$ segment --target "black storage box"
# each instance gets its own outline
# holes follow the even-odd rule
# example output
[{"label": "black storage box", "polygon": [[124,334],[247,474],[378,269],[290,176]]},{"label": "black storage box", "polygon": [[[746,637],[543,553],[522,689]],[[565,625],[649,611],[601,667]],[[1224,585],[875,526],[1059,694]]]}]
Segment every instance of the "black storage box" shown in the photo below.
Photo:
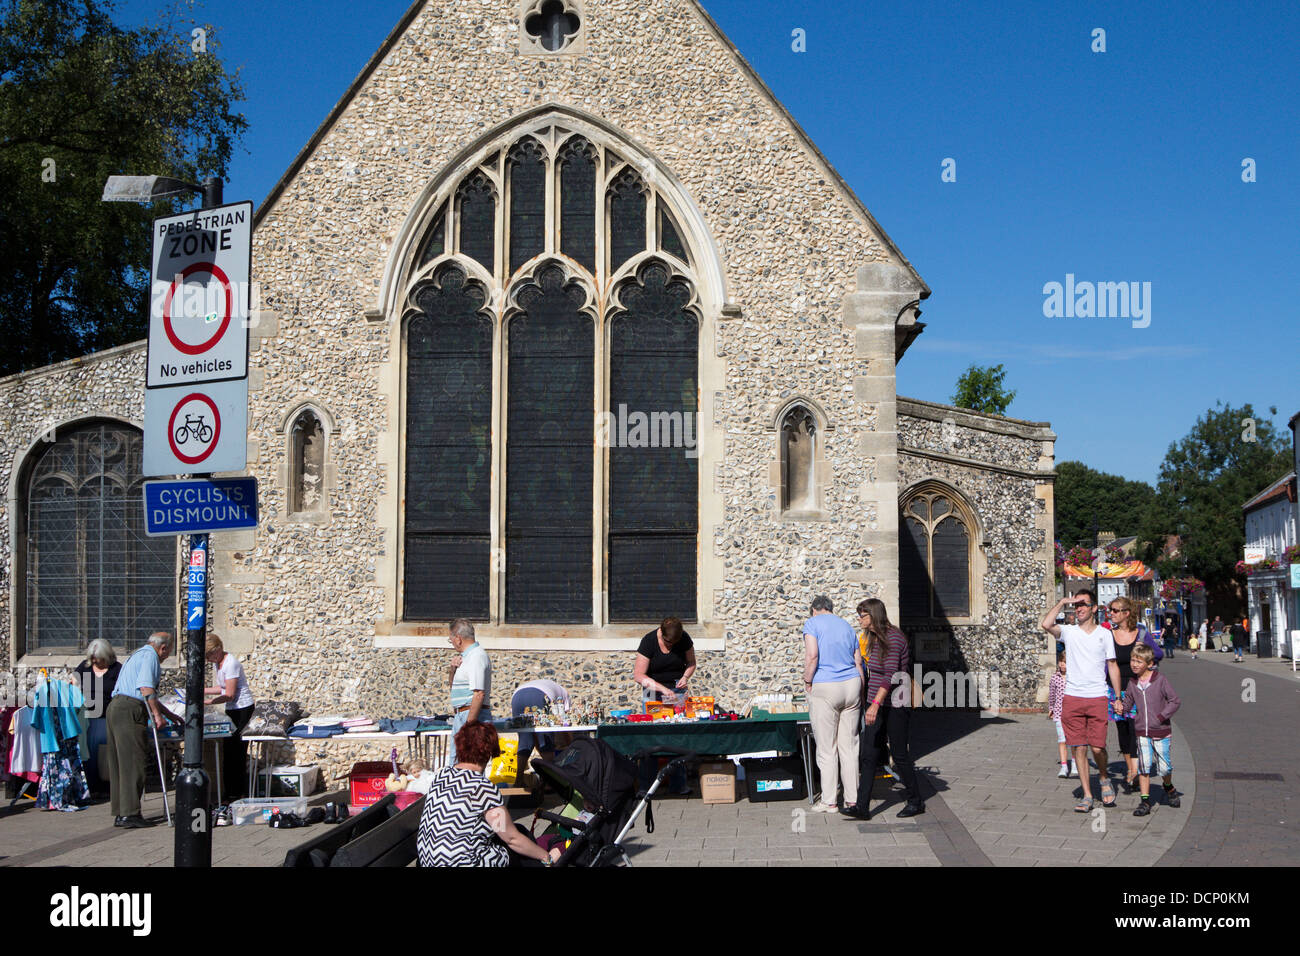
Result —
[{"label": "black storage box", "polygon": [[803,765],[798,755],[784,757],[744,758],[741,762],[745,772],[749,801],[756,802],[803,800],[807,798]]}]

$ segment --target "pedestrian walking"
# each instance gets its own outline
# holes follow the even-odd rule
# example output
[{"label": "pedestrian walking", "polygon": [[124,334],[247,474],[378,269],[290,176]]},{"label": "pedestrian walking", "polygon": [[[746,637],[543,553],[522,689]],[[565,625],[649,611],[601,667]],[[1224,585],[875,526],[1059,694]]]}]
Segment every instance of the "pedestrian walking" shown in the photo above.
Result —
[{"label": "pedestrian walking", "polygon": [[[1121,596],[1112,600],[1107,608],[1112,624],[1111,628],[1121,688],[1127,686],[1133,675],[1130,665],[1131,654],[1139,644],[1150,647],[1158,660],[1163,656],[1158,644],[1142,624],[1137,622],[1137,606],[1129,598]],[[1125,793],[1133,793],[1138,773],[1138,747],[1134,725],[1131,719],[1115,720],[1119,749],[1127,766],[1123,784]]]},{"label": "pedestrian walking", "polygon": [[1210,629],[1214,649],[1219,652],[1226,652],[1227,648],[1225,636],[1226,629],[1221,617],[1217,615]]},{"label": "pedestrian walking", "polygon": [[1067,778],[1078,771],[1074,762],[1070,757],[1061,717],[1066,681],[1067,665],[1065,652],[1061,651],[1057,655],[1057,667],[1049,682],[1048,716],[1054,723],[1058,745],[1059,765],[1058,778]]},{"label": "pedestrian walking", "polygon": [[1150,777],[1155,772],[1161,772],[1168,807],[1177,808],[1181,806],[1180,795],[1173,785],[1171,750],[1171,719],[1181,703],[1168,680],[1155,666],[1154,652],[1144,645],[1134,648],[1131,661],[1133,677],[1116,706],[1128,711],[1136,703],[1137,713],[1134,722],[1137,728],[1140,755],[1139,766],[1140,803],[1134,811],[1134,816],[1147,816],[1150,812]]},{"label": "pedestrian walking", "polygon": [[1234,662],[1242,662],[1242,656],[1249,643],[1248,636],[1248,618],[1239,623],[1235,621],[1230,629],[1231,641],[1234,657]]},{"label": "pedestrian walking", "polygon": [[[1086,773],[1088,749],[1092,750],[1099,777],[1099,789],[1102,807],[1115,806],[1115,791],[1109,776],[1108,754],[1106,749],[1108,718],[1107,680],[1118,698],[1122,692],[1112,632],[1096,623],[1096,596],[1091,590],[1082,590],[1072,596],[1063,598],[1044,615],[1040,622],[1041,628],[1064,642],[1067,661],[1067,680],[1062,709],[1062,721],[1067,743],[1073,751],[1082,787],[1082,798],[1075,807],[1076,812],[1087,813],[1093,809],[1090,775]],[[1076,625],[1056,625],[1055,618],[1068,601],[1074,605]]]},{"label": "pedestrian walking", "polygon": [[1173,617],[1169,616],[1165,618],[1165,622],[1161,632],[1161,641],[1165,655],[1171,660],[1175,657],[1174,651],[1177,641],[1177,628]]}]

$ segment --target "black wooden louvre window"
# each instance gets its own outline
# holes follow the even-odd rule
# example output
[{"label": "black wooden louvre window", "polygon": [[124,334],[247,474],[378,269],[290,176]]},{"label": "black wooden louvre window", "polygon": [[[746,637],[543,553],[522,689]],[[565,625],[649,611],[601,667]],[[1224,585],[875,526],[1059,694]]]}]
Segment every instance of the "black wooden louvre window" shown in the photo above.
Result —
[{"label": "black wooden louvre window", "polygon": [[594,335],[592,318],[580,310],[587,296],[577,282],[566,282],[562,270],[551,265],[519,293],[518,300],[524,311],[509,321],[509,353],[506,474],[506,620],[524,623],[567,623],[591,620],[592,568],[592,511],[594,410],[593,397]]},{"label": "black wooden louvre window", "polygon": [[405,607],[408,618],[443,621],[458,617],[486,620],[489,610],[492,365],[492,321],[483,310],[487,292],[479,283],[468,282],[462,268],[447,264],[413,296],[418,310],[408,317],[407,334],[405,541]]},{"label": "black wooden louvre window", "polygon": [[903,620],[940,620],[970,616],[970,532],[966,518],[954,508],[952,501],[941,494],[925,493],[912,498],[904,507],[900,524],[900,609]]},{"label": "black wooden louvre window", "polygon": [[623,287],[621,298],[625,309],[612,319],[610,333],[610,404],[619,434],[611,437],[609,512],[609,608],[611,621],[651,620],[668,615],[691,618],[695,607],[698,458],[697,383],[698,321],[686,308],[692,294],[684,281],[670,280],[665,266],[652,263],[639,269],[636,281]]},{"label": "black wooden louvre window", "polygon": [[136,650],[152,631],[175,628],[176,555],[174,538],[146,538],[143,528],[141,434],[133,428],[115,423],[94,423],[59,431],[55,442],[41,450],[29,474],[26,496],[26,651],[81,653],[91,639],[104,638],[118,650]]}]

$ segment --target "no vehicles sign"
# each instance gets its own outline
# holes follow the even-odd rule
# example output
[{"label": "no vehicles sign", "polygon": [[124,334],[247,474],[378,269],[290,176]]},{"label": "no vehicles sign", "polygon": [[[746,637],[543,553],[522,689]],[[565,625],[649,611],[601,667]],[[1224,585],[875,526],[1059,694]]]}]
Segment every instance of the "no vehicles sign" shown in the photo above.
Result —
[{"label": "no vehicles sign", "polygon": [[244,202],[211,209],[194,211],[153,221],[152,289],[149,322],[146,388],[150,389],[245,378],[247,374],[248,328],[250,301],[252,202]]}]

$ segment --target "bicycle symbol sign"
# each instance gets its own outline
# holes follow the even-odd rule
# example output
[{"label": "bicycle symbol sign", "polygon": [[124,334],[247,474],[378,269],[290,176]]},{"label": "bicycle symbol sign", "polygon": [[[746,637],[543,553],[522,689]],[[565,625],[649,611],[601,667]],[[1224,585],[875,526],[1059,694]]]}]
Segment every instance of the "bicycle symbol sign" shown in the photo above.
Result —
[{"label": "bicycle symbol sign", "polygon": [[194,392],[182,398],[175,406],[169,418],[167,432],[171,450],[177,459],[189,465],[196,465],[208,458],[217,446],[221,429],[221,419],[215,402],[204,393]]}]

